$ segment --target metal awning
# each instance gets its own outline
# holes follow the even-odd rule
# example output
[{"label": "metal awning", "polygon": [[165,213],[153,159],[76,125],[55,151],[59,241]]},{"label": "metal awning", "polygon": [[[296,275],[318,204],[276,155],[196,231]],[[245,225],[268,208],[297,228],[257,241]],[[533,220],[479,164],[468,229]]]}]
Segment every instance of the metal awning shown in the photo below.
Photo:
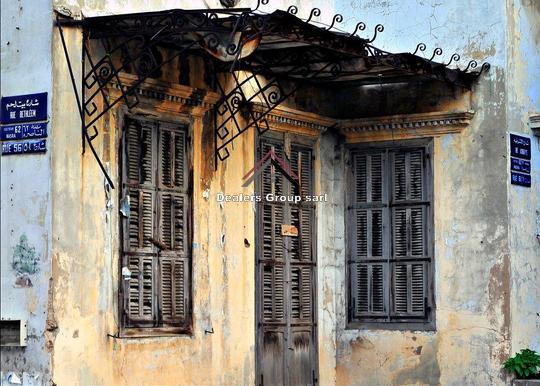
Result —
[{"label": "metal awning", "polygon": [[[460,58],[458,54],[453,55],[448,63],[438,63],[434,59],[442,54],[442,49],[436,48],[428,60],[416,54],[426,50],[426,44],[419,44],[413,53],[389,53],[373,45],[378,33],[383,31],[383,25],[377,25],[370,39],[358,37],[366,28],[365,24],[359,22],[352,34],[334,30],[335,25],[343,20],[342,15],[335,15],[330,26],[313,25],[313,18],[320,15],[320,10],[314,7],[306,21],[296,17],[297,9],[294,5],[286,11],[278,11],[268,14],[258,11],[260,3],[266,4],[269,0],[259,0],[256,9],[171,10],[156,12],[90,17],[78,20],[58,13],[57,21],[71,74],[73,73],[62,31],[63,26],[78,26],[83,28],[83,78],[81,91],[72,74],[72,80],[82,120],[83,143],[87,142],[104,172],[104,168],[92,145],[92,140],[99,134],[95,122],[121,100],[131,108],[139,102],[135,89],[163,65],[182,55],[202,55],[212,61],[217,72],[229,72],[234,80],[233,89],[217,84],[222,97],[215,107],[215,149],[216,163],[229,157],[228,145],[249,128],[254,127],[261,133],[269,128],[265,116],[304,84],[327,85],[354,84],[360,87],[364,85],[417,81],[421,79],[434,80],[469,88],[482,72],[490,68],[486,62],[476,71],[477,63],[473,60],[463,69],[449,67]],[[138,76],[138,82],[122,88],[123,93],[117,100],[110,100],[104,90],[113,81],[121,84],[118,73],[128,70]],[[156,52],[157,47],[168,48],[172,54],[163,60]],[[100,49],[89,47],[92,40],[100,41]],[[254,91],[246,95],[244,89],[247,84]],[[252,107],[255,103],[260,106],[256,115]]]}]

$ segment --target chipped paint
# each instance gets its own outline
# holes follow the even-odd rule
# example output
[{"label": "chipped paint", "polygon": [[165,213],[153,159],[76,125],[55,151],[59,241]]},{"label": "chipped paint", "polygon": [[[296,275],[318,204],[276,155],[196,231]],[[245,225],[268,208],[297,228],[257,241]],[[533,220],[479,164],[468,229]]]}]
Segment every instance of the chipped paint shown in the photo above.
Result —
[{"label": "chipped paint", "polygon": [[[383,21],[386,30],[379,40],[382,48],[402,52],[412,51],[419,41],[445,48],[445,55],[457,50],[467,59],[489,60],[493,67],[469,93],[431,83],[421,87],[372,87],[366,92],[325,92],[310,88],[300,90],[288,104],[316,113],[341,116],[398,113],[474,110],[470,125],[459,133],[435,135],[434,143],[436,331],[355,330],[347,325],[343,138],[331,131],[316,134],[315,191],[328,194],[328,201],[317,205],[319,380],[320,385],[479,384],[502,385],[509,381],[501,371],[502,360],[525,345],[539,350],[539,268],[536,213],[540,208],[539,195],[507,184],[507,130],[527,133],[527,113],[540,110],[538,103],[538,4],[529,0],[501,0],[489,6],[466,0],[452,2],[387,0],[366,2],[344,1],[310,2],[332,14],[333,7],[347,16],[342,29],[361,20],[373,25]],[[193,330],[191,336],[115,339],[119,330],[118,285],[120,279],[118,226],[124,206],[117,193],[104,187],[102,175],[90,153],[81,154],[79,124],[66,65],[56,33],[52,41],[53,73],[51,139],[52,159],[51,189],[45,196],[31,193],[32,208],[19,207],[24,219],[35,214],[37,223],[46,225],[51,212],[46,200],[52,200],[52,223],[44,230],[25,225],[1,231],[8,230],[10,247],[1,251],[11,258],[17,243],[19,261],[38,261],[36,272],[30,272],[26,263],[12,267],[24,274],[8,283],[24,293],[24,309],[41,316],[29,324],[29,346],[26,353],[2,349],[2,368],[23,376],[24,365],[59,384],[188,384],[255,384],[255,213],[252,204],[216,202],[217,193],[253,194],[253,186],[242,187],[242,178],[253,165],[256,135],[250,130],[236,140],[229,159],[214,169],[212,114],[158,100],[138,106],[133,112],[165,117],[191,125],[193,149]],[[218,6],[218,1],[157,1],[54,0],[55,7],[65,6],[89,15],[147,11],[170,8]],[[193,86],[193,96],[200,98],[211,79],[200,59],[176,61],[162,69],[163,80]],[[95,143],[112,176],[118,176],[120,122],[123,109],[107,114]],[[81,44],[79,31],[65,28],[70,52],[77,53]],[[540,181],[539,146],[533,142],[533,181]],[[9,178],[12,162],[2,159],[2,176]],[[398,141],[402,136],[393,132],[384,138]],[[12,197],[2,181],[2,197]],[[279,0],[274,6],[285,8],[289,5]],[[29,229],[25,242],[15,236],[25,233]],[[2,211],[9,201],[2,200]],[[415,20],[403,16],[415,14]],[[246,0],[240,6],[252,5]]]}]

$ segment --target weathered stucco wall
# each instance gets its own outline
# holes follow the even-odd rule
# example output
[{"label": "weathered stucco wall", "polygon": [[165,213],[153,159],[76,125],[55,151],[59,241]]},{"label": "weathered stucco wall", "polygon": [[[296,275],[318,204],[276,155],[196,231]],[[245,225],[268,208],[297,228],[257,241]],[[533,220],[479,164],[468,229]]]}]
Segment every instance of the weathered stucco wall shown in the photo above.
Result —
[{"label": "weathered stucco wall", "polygon": [[[194,187],[193,294],[193,334],[173,337],[121,339],[110,337],[118,332],[117,294],[118,272],[118,189],[107,196],[102,175],[90,153],[81,156],[80,133],[76,129],[54,139],[54,146],[67,151],[54,153],[53,165],[58,171],[53,177],[53,205],[69,213],[69,220],[56,216],[53,221],[54,243],[54,314],[59,325],[54,345],[53,368],[57,384],[136,384],[144,380],[144,384],[254,384],[254,338],[255,334],[254,267],[254,214],[252,206],[241,203],[218,204],[215,198],[218,192],[249,193],[254,187],[242,189],[242,177],[253,165],[254,150],[252,133],[239,138],[229,160],[210,178],[205,178],[208,162],[213,160],[213,148],[205,145],[203,123],[207,118],[192,110],[178,115],[178,106],[166,107],[164,103],[154,101],[151,107],[142,103],[133,111],[154,115],[158,109],[162,118],[190,124],[192,132]],[[76,128],[78,119],[74,111],[73,100],[64,61],[59,61],[55,66],[56,91],[58,98],[54,114],[66,125]],[[117,187],[118,163],[118,113],[110,116],[96,142],[99,154],[109,165]],[[70,48],[75,52],[80,43],[77,31],[71,30],[67,35]]]},{"label": "weathered stucco wall", "polygon": [[[531,134],[526,125],[528,112],[538,110],[538,29],[535,17],[538,13],[538,5],[533,2],[481,3],[471,1],[441,2],[359,2],[342,2],[337,8],[350,16],[348,21],[353,24],[361,19],[388,26],[379,42],[393,51],[412,51],[417,42],[423,41],[432,49],[440,45],[450,57],[453,48],[465,59],[488,60],[492,65],[491,71],[474,89],[471,107],[476,113],[469,127],[462,133],[436,138],[434,151],[435,267],[437,332],[421,332],[359,331],[344,329],[345,297],[337,295],[338,308],[343,316],[338,318],[337,384],[438,384],[451,385],[474,384],[503,384],[508,380],[501,371],[501,365],[508,355],[526,346],[538,348],[538,312],[540,308],[538,265],[539,248],[535,235],[538,201],[538,144],[533,140],[533,186],[530,190],[509,185],[507,132],[515,131]],[[506,37],[504,25],[516,25]],[[415,14],[415,18],[403,18],[405,14]]]},{"label": "weathered stucco wall", "polygon": [[[51,214],[50,191],[50,149],[47,153],[0,156],[1,207],[0,211],[1,227],[0,257],[1,271],[1,318],[27,321],[27,347],[1,347],[0,354],[1,384],[18,378],[28,384],[45,384],[50,377],[49,358],[45,335],[47,320],[48,292],[50,272]],[[1,96],[9,96],[43,92],[48,92],[48,117],[51,118],[50,107],[52,99],[51,64],[52,7],[49,1],[18,0],[1,2]]]},{"label": "weathered stucco wall", "polygon": [[525,188],[512,185],[508,179],[509,203],[509,236],[512,271],[511,281],[512,345],[512,353],[527,347],[540,352],[540,240],[537,235],[540,234],[540,138],[532,136],[529,126],[529,115],[540,112],[540,2],[524,0],[520,1],[507,1],[508,17],[508,41],[507,56],[508,64],[507,113],[508,118],[507,131],[531,137],[532,188]]},{"label": "weathered stucco wall", "polygon": [[[530,39],[524,39],[515,55],[511,55],[505,28],[509,15],[518,20],[517,13],[535,14],[533,6],[500,2],[487,6],[468,0],[440,4],[433,2],[337,2],[336,7],[346,15],[349,27],[362,19],[372,26],[381,21],[387,28],[377,42],[394,52],[412,51],[419,41],[465,54],[463,59],[489,60],[493,68],[473,89],[471,107],[476,112],[470,126],[461,133],[447,135],[434,139],[436,332],[345,330],[346,307],[342,161],[341,139],[329,132],[322,134],[317,144],[316,179],[317,192],[327,192],[330,201],[317,207],[319,375],[322,385],[445,384],[503,384],[506,380],[499,367],[507,355],[525,345],[538,345],[538,288],[530,283],[538,281],[537,245],[534,236],[536,218],[526,210],[538,207],[538,185],[527,191],[510,186],[507,177],[507,130],[526,132],[526,113],[538,109],[538,77],[529,58],[536,45],[530,46]],[[58,327],[51,340],[54,381],[58,384],[254,384],[255,378],[254,207],[244,203],[216,203],[217,192],[251,193],[253,187],[241,189],[241,177],[253,166],[254,138],[251,130],[236,141],[230,158],[214,172],[207,165],[214,155],[203,145],[210,126],[208,118],[195,111],[176,114],[165,105],[157,105],[161,112],[171,118],[190,123],[193,131],[194,189],[193,301],[193,336],[158,338],[118,339],[108,336],[118,333],[118,191],[107,192],[102,175],[90,152],[81,155],[79,121],[68,73],[57,32],[53,40],[54,131],[63,133],[52,138],[52,207],[57,210],[52,222],[53,287],[50,318]],[[68,6],[87,15],[205,6],[204,2],[155,1],[151,2],[94,1],[85,3],[57,0],[55,6]],[[94,143],[116,179],[118,142],[117,115],[110,115]],[[67,27],[67,40],[73,63],[80,63],[80,33]],[[512,36],[535,36],[532,19],[520,15]],[[312,2],[323,9],[324,20],[331,20],[330,3]],[[153,114],[152,107],[142,104],[138,111]],[[514,72],[508,72],[510,57],[517,61]],[[527,215],[525,222],[511,219],[519,214]],[[538,170],[538,146],[536,150],[533,169]],[[301,3],[302,12],[308,12],[311,4]],[[275,7],[287,8],[286,2],[274,2]],[[509,91],[523,86],[524,92]],[[417,14],[414,21],[404,15]],[[298,101],[309,106],[310,100]]]}]

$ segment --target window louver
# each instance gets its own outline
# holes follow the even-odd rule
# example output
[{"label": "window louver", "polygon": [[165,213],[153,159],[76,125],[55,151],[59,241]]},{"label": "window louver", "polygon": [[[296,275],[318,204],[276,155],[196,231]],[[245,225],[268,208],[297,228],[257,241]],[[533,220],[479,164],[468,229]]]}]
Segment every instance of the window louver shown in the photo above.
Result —
[{"label": "window louver", "polygon": [[189,321],[189,245],[188,241],[189,207],[186,179],[186,131],[157,122],[128,118],[126,122],[124,154],[125,158],[123,178],[124,186],[124,197],[129,197],[129,215],[124,218],[123,239],[123,267],[128,267],[129,277],[123,278],[126,327],[139,327],[186,326]]},{"label": "window louver", "polygon": [[262,303],[263,309],[263,314],[265,321],[283,321],[285,316],[284,305],[284,266],[280,264],[273,265],[269,264],[265,264],[262,269],[263,273],[262,281],[263,285],[262,293],[263,299]]},{"label": "window louver", "polygon": [[312,310],[311,305],[312,294],[311,296],[311,267],[293,267],[291,270],[291,317],[294,319],[310,319]]},{"label": "window louver", "polygon": [[352,239],[348,244],[350,253],[350,316],[352,321],[402,322],[429,321],[429,303],[432,298],[430,291],[429,275],[432,256],[428,247],[428,224],[431,192],[426,185],[426,148],[403,149],[397,150],[387,149],[351,152],[352,178],[348,222],[350,228],[349,233]]},{"label": "window louver", "polygon": [[134,256],[130,255],[128,258],[128,267],[131,272],[130,280],[126,280],[127,284],[128,296],[127,315],[131,321],[153,321],[155,314],[153,296],[153,285],[154,287],[153,273],[154,267],[152,258],[148,256]]}]

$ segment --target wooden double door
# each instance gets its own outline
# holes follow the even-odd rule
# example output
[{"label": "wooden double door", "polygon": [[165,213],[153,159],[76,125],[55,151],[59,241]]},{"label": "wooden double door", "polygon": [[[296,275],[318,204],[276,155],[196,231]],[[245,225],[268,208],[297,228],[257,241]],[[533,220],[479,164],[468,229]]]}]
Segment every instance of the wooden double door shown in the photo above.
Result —
[{"label": "wooden double door", "polygon": [[[257,373],[256,384],[261,386],[278,385],[314,385],[318,383],[316,314],[316,267],[315,206],[313,202],[306,200],[306,196],[313,195],[313,143],[302,137],[269,132],[259,140],[257,155],[260,160],[271,150],[299,177],[299,184],[292,183],[286,176],[282,168],[274,162],[268,163],[257,180],[257,190],[262,199],[257,205],[257,274],[256,278],[257,346]],[[294,197],[302,197],[301,202],[294,202]]]}]

